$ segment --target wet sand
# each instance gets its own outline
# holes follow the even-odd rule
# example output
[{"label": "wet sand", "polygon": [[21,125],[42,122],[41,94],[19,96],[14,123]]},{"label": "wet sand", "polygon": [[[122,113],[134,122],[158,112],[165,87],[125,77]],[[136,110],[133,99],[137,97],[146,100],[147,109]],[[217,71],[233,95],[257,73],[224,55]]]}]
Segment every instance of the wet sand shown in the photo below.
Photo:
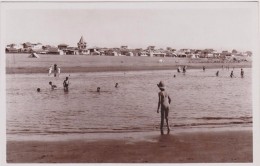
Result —
[{"label": "wet sand", "polygon": [[243,131],[221,131],[174,133],[174,131],[168,135],[157,135],[152,138],[153,141],[141,141],[133,142],[128,139],[114,140],[116,139],[107,139],[91,141],[81,140],[42,142],[44,141],[7,141],[7,162],[10,163],[253,163],[252,133],[251,129]]}]

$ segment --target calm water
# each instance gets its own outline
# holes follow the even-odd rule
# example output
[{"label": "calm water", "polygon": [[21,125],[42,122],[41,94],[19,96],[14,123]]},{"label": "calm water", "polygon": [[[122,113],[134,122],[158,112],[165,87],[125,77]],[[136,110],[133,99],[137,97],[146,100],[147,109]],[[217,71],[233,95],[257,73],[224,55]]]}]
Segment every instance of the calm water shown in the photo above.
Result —
[{"label": "calm water", "polygon": [[[172,98],[172,102],[170,110],[169,121],[172,130],[177,129],[215,127],[213,128],[238,126],[239,127],[252,126],[251,69],[245,69],[245,78],[240,78],[240,69],[235,69],[234,73],[236,78],[229,78],[230,71],[220,69],[220,77],[215,77],[216,69],[209,69],[204,72],[201,70],[189,70],[185,75],[176,73],[175,71],[151,71],[129,72],[78,73],[74,73],[70,75],[70,89],[68,93],[63,92],[62,83],[64,79],[68,74],[62,74],[59,78],[55,78],[46,74],[25,74],[7,75],[7,113],[7,135],[8,139],[15,139],[19,137],[29,137],[38,136],[47,137],[55,135],[61,136],[72,135],[76,137],[81,134],[90,133],[117,133],[157,131],[160,123],[160,114],[156,113],[158,101],[158,94],[159,90],[156,84],[161,80],[165,82],[167,90]],[[48,84],[49,80],[58,86],[58,90],[51,90]],[[101,87],[101,93],[96,92],[97,86]],[[119,88],[113,87],[117,81],[119,84]],[[36,90],[40,86],[41,92],[37,94]],[[172,76],[176,74],[176,79]]]}]

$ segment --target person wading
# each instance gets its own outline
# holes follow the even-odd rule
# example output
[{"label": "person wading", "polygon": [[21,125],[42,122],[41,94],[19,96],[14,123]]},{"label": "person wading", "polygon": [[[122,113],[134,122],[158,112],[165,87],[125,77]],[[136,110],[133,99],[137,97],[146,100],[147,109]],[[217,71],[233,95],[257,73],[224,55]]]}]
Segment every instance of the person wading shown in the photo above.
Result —
[{"label": "person wading", "polygon": [[161,91],[158,93],[158,97],[159,97],[157,113],[159,113],[159,109],[161,108],[161,121],[160,128],[162,135],[163,133],[164,119],[166,120],[167,130],[168,128],[168,132],[169,134],[170,130],[168,122],[168,118],[169,112],[170,107],[171,99],[168,93],[168,92],[165,91],[165,85],[161,80],[159,84],[157,84],[157,85]]}]

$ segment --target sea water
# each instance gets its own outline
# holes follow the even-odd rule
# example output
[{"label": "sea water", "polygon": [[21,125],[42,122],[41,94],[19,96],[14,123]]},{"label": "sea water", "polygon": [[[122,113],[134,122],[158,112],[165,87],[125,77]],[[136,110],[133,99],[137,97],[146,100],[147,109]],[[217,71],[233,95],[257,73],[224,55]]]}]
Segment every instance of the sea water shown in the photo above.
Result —
[{"label": "sea water", "polygon": [[[6,96],[7,100],[6,119],[7,140],[15,140],[23,138],[28,138],[39,137],[43,139],[50,137],[57,136],[61,138],[72,136],[76,138],[83,134],[92,133],[97,133],[103,135],[114,133],[123,133],[159,131],[160,120],[160,116],[157,112],[159,87],[158,89],[157,85],[160,81],[164,81],[166,85],[166,90],[170,95],[172,102],[170,106],[169,119],[170,127],[172,131],[177,130],[208,128],[237,127],[241,128],[252,126],[252,89],[251,69],[244,69],[245,73],[245,78],[240,78],[240,69],[234,69],[235,78],[230,78],[230,74],[231,70],[223,69],[219,69],[219,77],[215,76],[217,69],[208,69],[204,72],[201,70],[188,70],[185,74],[174,71],[156,71],[112,72],[78,73],[62,73],[59,77],[49,76],[46,74],[6,74]],[[64,92],[62,83],[67,75],[69,78],[70,84],[68,92]],[[52,91],[48,81],[52,81],[58,88]],[[100,93],[96,92],[97,87],[101,88]],[[119,83],[119,87],[115,88],[115,83]],[[35,91],[38,87],[42,90],[39,92]]]}]

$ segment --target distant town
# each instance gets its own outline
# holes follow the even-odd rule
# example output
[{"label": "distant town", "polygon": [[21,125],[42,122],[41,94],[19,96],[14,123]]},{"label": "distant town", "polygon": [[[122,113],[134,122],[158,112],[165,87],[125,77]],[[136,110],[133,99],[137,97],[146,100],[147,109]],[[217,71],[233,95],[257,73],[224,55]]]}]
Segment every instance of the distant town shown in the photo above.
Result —
[{"label": "distant town", "polygon": [[67,55],[84,55],[107,56],[137,56],[160,57],[170,57],[193,58],[217,58],[223,60],[227,58],[235,58],[240,59],[253,56],[251,51],[240,52],[239,50],[234,49],[231,51],[222,51],[220,52],[211,48],[203,49],[181,49],[177,50],[171,47],[167,47],[166,49],[157,49],[156,46],[149,46],[145,49],[139,48],[131,49],[126,46],[122,46],[119,48],[98,48],[100,47],[87,48],[87,44],[82,35],[76,47],[71,47],[66,44],[59,44],[58,46],[44,45],[41,43],[32,43],[28,42],[21,44],[8,44],[5,49],[6,53],[31,53],[44,54]]}]

